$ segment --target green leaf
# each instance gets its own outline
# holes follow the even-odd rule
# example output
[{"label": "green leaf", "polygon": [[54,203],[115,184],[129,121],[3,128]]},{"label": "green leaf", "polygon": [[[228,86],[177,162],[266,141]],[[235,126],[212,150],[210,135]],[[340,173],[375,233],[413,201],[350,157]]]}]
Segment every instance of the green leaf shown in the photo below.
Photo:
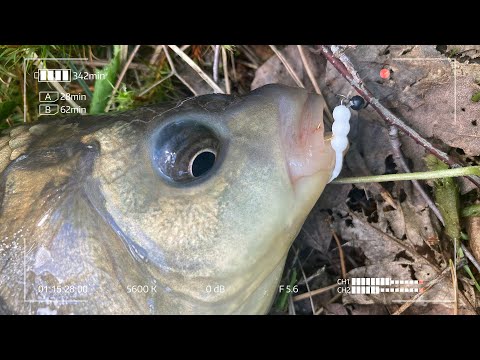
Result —
[{"label": "green leaf", "polygon": [[97,74],[95,84],[93,96],[90,106],[89,114],[95,114],[104,113],[110,97],[112,93],[119,69],[120,65],[120,45],[114,45],[114,56],[110,63],[101,70],[97,70],[96,73]]},{"label": "green leaf", "polygon": [[[91,99],[93,95],[87,84],[83,78],[79,77],[77,80],[87,96]],[[79,72],[77,68],[73,62],[71,61],[68,62],[68,63],[71,70],[78,73]]]},{"label": "green leaf", "polygon": [[475,204],[464,208],[462,210],[462,217],[479,217],[480,215],[480,206],[479,204]]},{"label": "green leaf", "polygon": [[480,100],[480,92],[476,92],[473,96],[472,94],[471,101],[475,102],[479,102]]},{"label": "green leaf", "polygon": [[17,102],[15,101],[6,101],[2,103],[0,103],[0,121],[4,120],[12,114],[15,109],[16,105],[17,107]]},{"label": "green leaf", "polygon": [[132,108],[134,103],[134,92],[132,91],[127,90],[126,84],[122,84],[116,95],[115,100],[115,101],[118,105],[118,111],[122,111],[127,110]]}]

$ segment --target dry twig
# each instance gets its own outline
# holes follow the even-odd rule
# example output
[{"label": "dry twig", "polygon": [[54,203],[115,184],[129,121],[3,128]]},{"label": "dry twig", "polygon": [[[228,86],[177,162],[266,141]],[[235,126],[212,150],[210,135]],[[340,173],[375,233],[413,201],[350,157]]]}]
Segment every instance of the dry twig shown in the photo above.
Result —
[{"label": "dry twig", "polygon": [[290,75],[294,80],[298,87],[304,88],[304,86],[300,79],[298,77],[289,63],[286,59],[276,47],[275,45],[269,45],[270,47],[285,67]]},{"label": "dry twig", "polygon": [[332,284],[332,285],[305,293],[298,295],[293,297],[293,301],[296,302],[300,301],[313,296],[326,292],[339,286],[338,284]]},{"label": "dry twig", "polygon": [[227,94],[231,94],[231,89],[230,80],[228,72],[228,61],[226,50],[223,46],[222,49],[222,53],[223,71],[224,75],[226,92]]},{"label": "dry twig", "polygon": [[310,65],[305,55],[302,45],[297,45],[298,50],[304,67],[313,86],[317,94],[321,94],[321,91],[316,80]]},{"label": "dry twig", "polygon": [[312,311],[312,314],[316,313],[315,312],[315,308],[312,297],[310,289],[306,275],[304,271],[303,266],[298,256],[298,252],[294,246],[292,244],[292,249],[293,249],[296,255],[297,261],[299,265],[307,290],[306,296],[305,298],[309,298]]},{"label": "dry twig", "polygon": [[171,70],[169,74],[156,82],[146,89],[139,94],[139,96],[143,96],[144,95],[163,82],[169,78],[173,76],[175,76],[195,95],[197,95],[196,91],[192,88],[188,82],[183,79],[183,77],[178,74],[172,59],[171,58],[168,49],[165,45],[161,45],[164,47],[164,51],[166,56],[166,58]]},{"label": "dry twig", "polygon": [[[401,150],[401,143],[398,134],[398,129],[394,126],[390,126],[389,133],[389,137],[392,147],[394,153],[394,157],[398,164],[402,167],[404,172],[410,173],[411,171],[408,166]],[[430,208],[441,222],[444,227],[445,223],[443,217],[434,202],[430,198],[423,188],[421,184],[416,180],[411,180],[412,183],[417,190],[424,199]]]},{"label": "dry twig", "polygon": [[219,66],[220,48],[222,46],[218,45],[215,45],[214,50],[215,50],[214,53],[213,72],[213,80],[217,85],[218,83],[218,70]]},{"label": "dry twig", "polygon": [[[458,167],[461,166],[453,160],[444,152],[436,148],[416,131],[410,127],[381,104],[365,86],[362,80],[350,60],[341,47],[333,45],[330,50],[327,46],[322,45],[319,51],[311,50],[315,52],[321,52],[325,57],[356,90],[377,112],[387,123],[396,127],[401,131],[410,137],[428,151],[452,167]],[[476,186],[480,187],[480,179],[475,176],[467,176]]]},{"label": "dry twig", "polygon": [[158,45],[154,47],[156,48],[155,49],[149,62],[150,65],[154,65],[157,61],[159,56],[163,49],[163,47],[162,45]]},{"label": "dry twig", "polygon": [[449,261],[450,271],[452,276],[451,277],[452,284],[454,296],[454,315],[458,315],[458,282],[456,269],[452,261],[451,260]]},{"label": "dry twig", "polygon": [[476,268],[480,273],[480,265],[473,255],[472,254],[462,242],[461,247],[465,255]]},{"label": "dry twig", "polygon": [[206,73],[187,55],[179,48],[175,45],[168,45],[174,52],[194,70],[195,70],[200,77],[217,93],[221,93],[223,94],[224,92]]},{"label": "dry twig", "polygon": [[345,279],[347,278],[347,273],[345,263],[344,254],[340,240],[337,235],[333,229],[332,227],[331,231],[334,238],[336,242],[338,248],[340,260],[340,264],[341,268],[342,278]]}]

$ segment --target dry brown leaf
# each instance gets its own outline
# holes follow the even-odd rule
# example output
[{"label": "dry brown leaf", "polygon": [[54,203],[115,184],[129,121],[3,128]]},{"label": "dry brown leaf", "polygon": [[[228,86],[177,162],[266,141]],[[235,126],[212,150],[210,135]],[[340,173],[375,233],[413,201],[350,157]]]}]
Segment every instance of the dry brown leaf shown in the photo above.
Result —
[{"label": "dry brown leaf", "polygon": [[[297,85],[277,56],[274,55],[259,68],[251,85],[252,90],[267,84],[274,83],[282,84],[296,87]],[[288,45],[281,52],[290,64],[297,75],[304,85],[306,89],[313,92],[314,89],[310,81],[301,61],[297,46],[295,45]],[[319,84],[324,82],[326,60],[321,56],[313,54],[309,51],[305,51],[305,54],[311,65],[313,73]]]},{"label": "dry brown leaf", "polygon": [[326,187],[326,188],[308,216],[304,224],[298,237],[298,240],[310,247],[314,248],[324,254],[326,254],[331,242],[332,236],[331,229],[333,228],[338,233],[340,227],[345,225],[345,223],[341,221],[331,221],[332,217],[329,212],[344,203],[351,188],[351,185],[334,185]]}]

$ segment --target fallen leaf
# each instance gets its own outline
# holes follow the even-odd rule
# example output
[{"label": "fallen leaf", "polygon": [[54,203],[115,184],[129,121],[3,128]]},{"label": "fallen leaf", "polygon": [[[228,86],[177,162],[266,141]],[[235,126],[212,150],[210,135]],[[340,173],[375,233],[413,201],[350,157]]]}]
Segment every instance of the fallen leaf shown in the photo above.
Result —
[{"label": "fallen leaf", "polygon": [[[261,66],[256,72],[255,77],[251,85],[251,89],[253,90],[266,84],[275,83],[291,86],[297,86],[295,82],[282,63],[276,55],[274,55]],[[296,45],[288,45],[281,52],[290,64],[297,75],[304,85],[306,89],[313,92],[314,88],[305,70]],[[324,57],[314,54],[307,50],[306,49],[305,54],[310,63],[313,73],[319,84],[324,82],[325,70],[326,61]]]}]

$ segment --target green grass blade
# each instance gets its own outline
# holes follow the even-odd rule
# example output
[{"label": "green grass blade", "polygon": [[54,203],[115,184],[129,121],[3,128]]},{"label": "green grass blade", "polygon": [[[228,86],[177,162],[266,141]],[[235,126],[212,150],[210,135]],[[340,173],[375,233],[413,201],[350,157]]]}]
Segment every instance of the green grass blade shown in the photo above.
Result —
[{"label": "green grass blade", "polygon": [[480,286],[474,276],[469,266],[465,264],[464,269],[472,280],[473,281],[476,288],[480,293]]},{"label": "green grass blade", "polygon": [[[87,96],[89,97],[87,98],[92,98],[93,96],[93,95],[87,84],[83,78],[78,78],[77,80]],[[70,67],[73,72],[79,72],[78,69],[73,62],[69,61],[68,63]]]},{"label": "green grass blade", "polygon": [[114,56],[110,63],[101,70],[96,70],[97,77],[95,82],[95,86],[89,112],[91,114],[95,114],[104,113],[110,97],[112,93],[119,69],[120,65],[120,45],[114,45]]},{"label": "green grass blade", "polygon": [[[282,311],[282,312],[286,311],[288,298],[290,294],[284,289],[284,290],[277,300],[276,306],[277,310]],[[296,269],[293,269],[290,277],[290,281],[289,285],[291,289],[297,282],[297,273]]]}]

